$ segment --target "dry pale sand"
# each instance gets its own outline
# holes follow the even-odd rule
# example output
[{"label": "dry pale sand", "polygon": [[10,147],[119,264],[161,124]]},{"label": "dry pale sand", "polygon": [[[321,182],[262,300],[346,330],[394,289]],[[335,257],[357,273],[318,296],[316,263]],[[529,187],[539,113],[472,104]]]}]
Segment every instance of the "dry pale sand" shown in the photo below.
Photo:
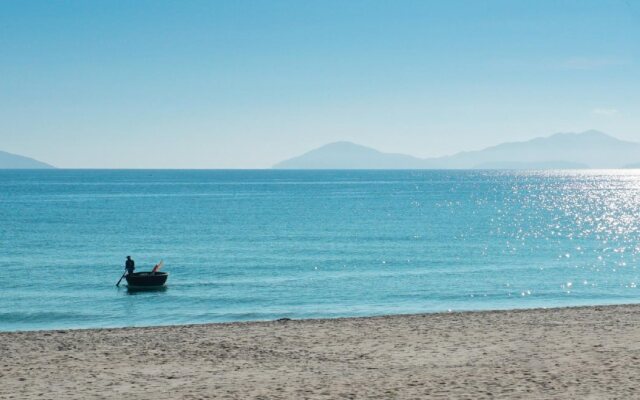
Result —
[{"label": "dry pale sand", "polygon": [[0,333],[0,399],[81,399],[104,398],[139,399],[188,399],[221,398],[255,399],[426,398],[640,398],[640,306],[609,306],[558,309],[438,314],[318,320],[240,323],[141,328]]}]

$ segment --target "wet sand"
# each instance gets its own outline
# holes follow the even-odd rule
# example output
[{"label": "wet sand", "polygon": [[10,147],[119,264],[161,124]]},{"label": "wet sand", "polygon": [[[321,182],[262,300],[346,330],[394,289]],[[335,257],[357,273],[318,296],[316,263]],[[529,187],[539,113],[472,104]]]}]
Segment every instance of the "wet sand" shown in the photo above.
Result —
[{"label": "wet sand", "polygon": [[0,399],[87,399],[110,398],[145,399],[308,399],[393,398],[404,399],[447,398],[640,398],[640,306],[614,306],[391,316],[384,317],[238,323],[140,328],[22,332],[0,333]]}]

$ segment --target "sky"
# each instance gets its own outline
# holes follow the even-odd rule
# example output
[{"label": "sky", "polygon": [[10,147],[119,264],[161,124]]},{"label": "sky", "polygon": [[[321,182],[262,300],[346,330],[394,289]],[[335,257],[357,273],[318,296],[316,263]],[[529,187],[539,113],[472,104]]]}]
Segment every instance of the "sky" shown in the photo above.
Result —
[{"label": "sky", "polygon": [[622,139],[640,142],[640,1],[479,1],[363,1],[299,0],[247,1],[5,1],[0,1],[0,150],[28,156],[65,168],[264,168],[330,142],[346,140],[383,150],[423,157],[438,156],[556,133],[597,129]]}]

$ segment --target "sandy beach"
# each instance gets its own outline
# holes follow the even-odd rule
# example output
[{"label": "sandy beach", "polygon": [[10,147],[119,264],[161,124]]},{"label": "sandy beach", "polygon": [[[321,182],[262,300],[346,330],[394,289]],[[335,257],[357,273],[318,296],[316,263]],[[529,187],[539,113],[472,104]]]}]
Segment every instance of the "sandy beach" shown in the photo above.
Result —
[{"label": "sandy beach", "polygon": [[638,398],[640,374],[640,306],[628,305],[551,309],[389,316],[385,317],[239,323],[118,329],[68,330],[0,333],[0,399],[77,399],[112,398],[143,399],[201,399],[205,398],[240,399],[447,398]]}]

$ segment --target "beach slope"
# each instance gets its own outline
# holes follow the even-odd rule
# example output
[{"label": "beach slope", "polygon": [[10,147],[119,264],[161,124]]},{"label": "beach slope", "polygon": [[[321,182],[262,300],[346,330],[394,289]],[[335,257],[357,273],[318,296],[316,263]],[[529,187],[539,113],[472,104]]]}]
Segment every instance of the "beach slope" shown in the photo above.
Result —
[{"label": "beach slope", "polygon": [[205,398],[254,399],[428,398],[638,398],[640,374],[640,305],[436,314],[319,320],[263,322],[115,329],[48,331],[0,333],[0,399],[83,399],[106,398],[149,399],[200,399]]}]

